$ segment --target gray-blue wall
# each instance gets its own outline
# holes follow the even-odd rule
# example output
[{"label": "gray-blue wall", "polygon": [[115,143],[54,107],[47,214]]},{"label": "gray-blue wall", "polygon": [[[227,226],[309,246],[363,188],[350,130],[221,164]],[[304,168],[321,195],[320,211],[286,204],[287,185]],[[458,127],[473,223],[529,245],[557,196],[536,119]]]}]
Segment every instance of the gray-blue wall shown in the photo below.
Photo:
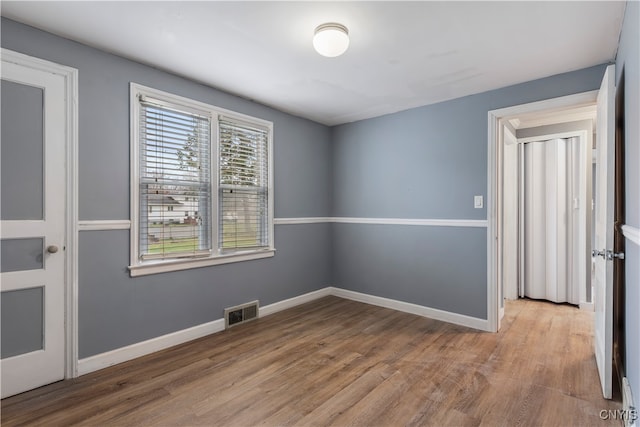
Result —
[{"label": "gray-blue wall", "polygon": [[[487,219],[486,209],[473,209],[473,195],[483,195],[486,199],[487,179],[487,114],[490,110],[598,89],[606,66],[594,67],[389,115],[335,127],[332,134],[333,148],[334,217],[354,217],[432,219]],[[388,225],[335,224],[333,244],[334,282],[337,286],[369,294],[400,300],[483,319],[487,319],[487,232],[486,228]]]},{"label": "gray-blue wall", "polygon": [[[630,0],[627,4],[616,62],[617,80],[615,84],[619,84],[623,67],[625,72],[625,222],[637,229],[640,228],[640,2]],[[637,408],[640,401],[640,326],[640,248],[634,243],[627,239],[625,251],[626,255],[625,268],[626,302],[626,333],[626,373],[635,394],[634,399]]]},{"label": "gray-blue wall", "polygon": [[[332,198],[330,129],[325,126],[281,112],[159,70],[67,40],[3,18],[1,44],[6,48],[79,69],[79,220],[129,220],[129,83],[134,82],[274,122],[275,217],[329,216]],[[257,299],[264,305],[322,288],[331,282],[330,224],[309,224],[305,225],[275,225],[276,256],[272,258],[135,278],[129,278],[129,231],[80,231],[79,242],[79,356],[83,358],[220,318],[225,307]]]}]

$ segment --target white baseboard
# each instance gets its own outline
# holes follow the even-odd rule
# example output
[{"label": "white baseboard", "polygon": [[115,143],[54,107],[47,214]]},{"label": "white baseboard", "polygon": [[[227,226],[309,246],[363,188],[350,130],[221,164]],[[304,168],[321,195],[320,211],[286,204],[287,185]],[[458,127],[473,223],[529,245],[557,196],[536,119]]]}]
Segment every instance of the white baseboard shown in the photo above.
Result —
[{"label": "white baseboard", "polygon": [[121,363],[174,346],[224,330],[224,319],[218,319],[213,321],[137,343],[86,358],[78,360],[78,375],[82,375],[117,364]]},{"label": "white baseboard", "polygon": [[[488,323],[487,319],[481,319],[418,305],[329,286],[315,291],[264,306],[260,308],[260,316],[263,317],[330,295],[409,313],[421,316],[481,330],[488,331]],[[224,330],[224,319],[218,319],[213,321],[113,350],[78,360],[78,375],[84,375],[94,371],[121,363]]]},{"label": "white baseboard", "polygon": [[331,287],[326,287],[315,291],[274,303],[261,307],[259,311],[261,317],[267,316],[286,309],[290,308],[327,296],[331,295]]},{"label": "white baseboard", "polygon": [[[78,360],[78,375],[82,375],[117,364],[121,363],[171,347],[224,330],[225,323],[223,318],[213,321],[137,343]],[[271,304],[261,307],[259,311],[261,317],[267,316],[274,313],[330,295],[331,288],[327,287],[322,289]]]},{"label": "white baseboard", "polygon": [[592,302],[580,302],[579,305],[579,309],[588,311],[593,312],[594,310],[594,303]]},{"label": "white baseboard", "polygon": [[334,287],[331,287],[331,295],[337,296],[343,298],[361,302],[392,309],[433,319],[481,330],[486,331],[490,331],[487,319],[482,319],[445,311],[428,307],[396,300],[366,294]]}]

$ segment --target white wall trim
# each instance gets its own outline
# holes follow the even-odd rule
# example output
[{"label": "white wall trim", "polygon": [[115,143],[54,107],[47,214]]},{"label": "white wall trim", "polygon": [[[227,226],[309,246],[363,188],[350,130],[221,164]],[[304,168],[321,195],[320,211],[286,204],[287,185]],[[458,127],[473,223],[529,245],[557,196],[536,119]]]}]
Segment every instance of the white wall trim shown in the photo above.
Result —
[{"label": "white wall trim", "polygon": [[455,219],[416,219],[394,218],[368,218],[346,217],[334,217],[331,222],[338,223],[374,224],[393,225],[407,225],[428,226],[461,227],[473,227],[486,228],[488,224],[487,220]]},{"label": "white wall trim", "polygon": [[[324,288],[274,303],[265,306],[260,308],[260,317],[265,317],[275,313],[331,295],[351,300],[365,303],[413,314],[480,330],[487,331],[489,325],[487,320],[449,312],[409,303],[328,286]],[[82,375],[124,362],[224,330],[224,319],[218,319],[213,321],[113,350],[78,360],[78,375]]]},{"label": "white wall trim", "polygon": [[626,224],[621,227],[624,237],[628,240],[634,243],[639,246],[640,246],[640,229],[637,228]]},{"label": "white wall trim", "polygon": [[489,331],[489,325],[487,320],[441,310],[415,304],[386,298],[357,292],[334,287],[331,287],[331,295],[347,299],[374,305],[437,320],[485,331]]},{"label": "white wall trim", "polygon": [[594,90],[585,92],[533,102],[507,107],[490,111],[491,114],[500,118],[510,119],[521,115],[557,109],[560,110],[568,108],[577,107],[581,105],[591,105],[597,97],[598,90]]},{"label": "white wall trim", "polygon": [[152,261],[142,264],[129,266],[130,276],[135,277],[152,274],[171,272],[203,267],[267,258],[275,256],[275,250],[248,250],[250,251],[239,252],[212,257],[192,258],[181,258],[168,260]]},{"label": "white wall trim", "polygon": [[[225,320],[221,318],[213,321],[161,336],[79,360],[78,365],[78,374],[82,375],[127,361],[215,333],[223,331],[225,327]],[[259,311],[260,317],[264,317],[286,309],[330,295],[332,288],[328,287],[261,307]]]},{"label": "white wall trim", "polygon": [[274,225],[282,225],[301,224],[324,223],[328,223],[332,222],[332,217],[299,217],[297,218],[274,218]]},{"label": "white wall trim", "polygon": [[580,302],[579,305],[579,309],[591,312],[595,311],[594,310],[594,303],[592,302]]},{"label": "white wall trim", "polygon": [[[470,227],[485,228],[489,225],[487,220],[460,219],[423,219],[401,218],[375,218],[353,217],[300,217],[296,218],[274,218],[274,225],[285,225],[327,223],[375,224],[390,225],[444,226],[445,227]],[[127,230],[131,228],[131,220],[83,220],[78,222],[78,230],[83,231],[112,230]]]},{"label": "white wall trim", "polygon": [[78,222],[78,231],[114,230],[127,230],[131,228],[131,220],[83,220]]},{"label": "white wall trim", "polygon": [[67,128],[68,136],[67,159],[67,243],[66,247],[67,263],[67,280],[71,282],[67,285],[66,306],[66,329],[65,336],[67,343],[65,378],[74,378],[78,376],[78,312],[79,308],[78,295],[79,280],[78,273],[79,238],[78,231],[79,181],[79,159],[78,155],[79,149],[79,72],[76,68],[66,67],[68,71],[67,78],[67,107],[68,111]]},{"label": "white wall trim", "polygon": [[224,319],[218,319],[213,321],[144,341],[78,360],[78,374],[82,375],[117,364],[121,363],[146,355],[224,330]]},{"label": "white wall trim", "polygon": [[277,218],[273,221],[276,225],[293,224],[328,223],[372,224],[393,225],[407,225],[430,226],[463,227],[475,227],[484,228],[488,226],[487,220],[457,219],[423,219],[401,218],[376,218],[354,217],[308,217],[304,218]]},{"label": "white wall trim", "polygon": [[305,303],[331,295],[331,287],[326,287],[321,289],[274,303],[259,308],[259,313],[260,317],[264,317]]}]

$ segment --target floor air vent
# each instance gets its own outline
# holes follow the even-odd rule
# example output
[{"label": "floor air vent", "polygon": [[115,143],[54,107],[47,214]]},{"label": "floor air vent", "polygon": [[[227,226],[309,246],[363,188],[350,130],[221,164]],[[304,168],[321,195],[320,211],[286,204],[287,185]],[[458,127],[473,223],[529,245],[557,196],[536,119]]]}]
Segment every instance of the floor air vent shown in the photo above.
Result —
[{"label": "floor air vent", "polygon": [[225,329],[244,323],[254,319],[258,318],[259,310],[259,302],[258,300],[237,306],[224,309],[225,325]]}]

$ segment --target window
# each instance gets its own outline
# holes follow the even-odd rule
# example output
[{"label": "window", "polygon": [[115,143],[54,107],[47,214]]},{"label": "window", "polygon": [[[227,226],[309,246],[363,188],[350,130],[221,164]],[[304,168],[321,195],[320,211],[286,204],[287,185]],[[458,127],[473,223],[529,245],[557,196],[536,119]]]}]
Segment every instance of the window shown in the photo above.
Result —
[{"label": "window", "polygon": [[135,276],[273,256],[272,173],[271,169],[272,123],[228,111],[132,83],[131,88],[132,201],[131,258],[130,275]]},{"label": "window", "polygon": [[268,133],[266,129],[257,128],[248,124],[224,118],[219,123],[220,164],[219,185],[219,211],[221,216],[219,238],[219,246],[224,251],[267,246],[269,241],[268,208],[268,178],[267,161]]}]

